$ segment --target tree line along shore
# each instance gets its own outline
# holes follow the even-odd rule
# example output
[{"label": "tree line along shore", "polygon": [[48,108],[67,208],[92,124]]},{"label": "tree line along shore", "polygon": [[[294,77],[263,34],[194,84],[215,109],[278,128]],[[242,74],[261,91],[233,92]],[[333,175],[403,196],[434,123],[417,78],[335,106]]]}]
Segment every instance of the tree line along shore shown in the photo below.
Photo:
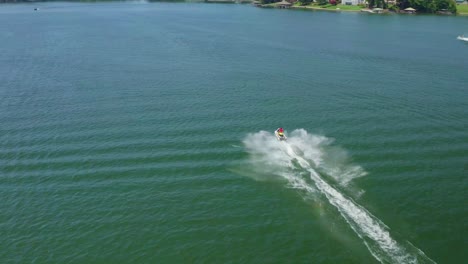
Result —
[{"label": "tree line along shore", "polygon": [[[146,0],[149,2],[195,2],[218,3],[252,3],[257,7],[275,8],[310,9],[316,10],[337,11],[348,11],[374,13],[389,13],[422,14],[433,13],[431,14],[452,15],[456,14],[461,15],[468,15],[468,0],[427,0],[423,1],[419,0]],[[62,0],[0,0],[0,3],[23,3],[64,1]],[[68,0],[68,2],[108,2],[117,0]]]},{"label": "tree line along shore", "polygon": [[252,3],[257,6],[261,7],[282,8],[295,8],[321,10],[334,11],[349,11],[373,13],[383,13],[428,14],[453,15],[457,14],[462,15],[468,15],[468,4],[466,1],[458,3],[454,0],[427,0],[423,1],[417,0],[257,0]]}]

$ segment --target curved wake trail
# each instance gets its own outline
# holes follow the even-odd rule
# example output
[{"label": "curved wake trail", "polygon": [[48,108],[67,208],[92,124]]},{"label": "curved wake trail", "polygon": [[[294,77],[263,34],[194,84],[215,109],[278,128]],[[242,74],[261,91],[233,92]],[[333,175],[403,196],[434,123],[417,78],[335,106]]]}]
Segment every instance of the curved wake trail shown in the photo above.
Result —
[{"label": "curved wake trail", "polygon": [[[323,164],[323,144],[329,144],[330,140],[326,138],[307,134],[306,130],[295,130],[286,142],[278,142],[274,136],[264,131],[255,134],[251,134],[243,141],[251,156],[251,160],[254,164],[277,167],[275,169],[293,169],[297,164],[308,173],[315,186],[308,184],[298,173],[284,172],[279,174],[284,178],[295,188],[299,188],[312,193],[317,191],[325,196],[330,204],[336,208],[352,229],[363,242],[375,258],[382,263],[435,263],[419,249],[407,242],[399,243],[390,235],[389,228],[380,220],[354,201],[326,182],[315,169]],[[355,175],[358,177],[363,175]]]}]

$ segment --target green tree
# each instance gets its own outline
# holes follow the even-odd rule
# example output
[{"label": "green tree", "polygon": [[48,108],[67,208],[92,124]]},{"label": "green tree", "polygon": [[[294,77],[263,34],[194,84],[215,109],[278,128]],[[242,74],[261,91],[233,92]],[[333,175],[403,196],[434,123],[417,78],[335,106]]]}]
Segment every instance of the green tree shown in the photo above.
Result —
[{"label": "green tree", "polygon": [[403,10],[406,8],[410,7],[415,8],[418,12],[425,13],[434,13],[443,9],[445,9],[453,13],[456,13],[456,4],[454,0],[400,0],[398,5],[401,10]]},{"label": "green tree", "polygon": [[381,8],[385,8],[383,9],[387,8],[387,2],[386,4],[385,0],[368,0],[369,8],[374,8],[376,7]]},{"label": "green tree", "polygon": [[400,10],[402,10],[406,8],[410,7],[409,0],[399,0],[397,3],[398,6]]},{"label": "green tree", "polygon": [[444,9],[445,9],[453,13],[456,13],[457,10],[455,1],[453,0],[434,0],[434,4],[437,11]]},{"label": "green tree", "polygon": [[303,6],[308,5],[314,1],[311,0],[299,0],[301,1],[297,1],[296,3],[301,6]]}]

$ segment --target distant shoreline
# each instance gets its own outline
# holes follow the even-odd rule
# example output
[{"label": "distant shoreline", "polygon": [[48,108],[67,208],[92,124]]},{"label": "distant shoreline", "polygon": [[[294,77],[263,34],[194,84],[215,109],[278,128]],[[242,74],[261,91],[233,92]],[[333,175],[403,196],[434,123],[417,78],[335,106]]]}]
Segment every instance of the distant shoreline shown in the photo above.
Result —
[{"label": "distant shoreline", "polygon": [[[58,0],[57,1],[53,0],[0,0],[0,4],[31,3],[29,4],[38,3],[43,3],[66,2],[74,3],[107,2],[132,2],[132,0]],[[234,4],[252,4],[256,1],[252,0],[145,0],[150,3],[153,2],[180,3],[183,2],[187,3],[191,3]],[[349,12],[376,13],[369,9],[365,8],[357,9],[340,8],[340,5],[337,5],[335,9],[331,8],[327,8],[309,5],[306,6],[292,5],[286,9],[307,10],[313,10],[335,12]],[[448,15],[460,16],[468,16],[468,4],[457,4],[457,13],[450,14]],[[264,8],[277,8],[273,3],[269,4],[257,5],[257,7]],[[398,12],[394,12],[386,10],[378,14],[386,13],[395,14],[399,14]],[[448,14],[422,13],[416,13],[419,14],[425,14],[444,15]],[[133,0],[133,1],[137,2],[139,0]],[[463,7],[461,11],[459,7]]]},{"label": "distant shoreline", "polygon": [[[372,13],[370,9],[365,8],[358,10],[341,9],[338,7],[335,9],[331,9],[318,7],[310,6],[291,6],[290,9],[307,9],[323,11],[338,12],[351,12],[368,13]],[[389,11],[386,9],[381,13],[374,13],[377,14],[405,14],[403,13]],[[468,16],[468,12],[458,12],[454,14],[448,14],[451,16]],[[446,16],[446,14],[426,13],[416,13],[419,15],[423,14],[426,15],[439,15]]]},{"label": "distant shoreline", "polygon": [[[343,12],[355,12],[373,14],[393,14],[416,15],[424,15],[459,16],[468,16],[468,4],[457,4],[457,12],[453,13],[446,10],[441,10],[434,13],[428,12],[407,12],[403,10],[398,11],[394,11],[389,9],[383,9],[379,8],[377,12],[377,8],[373,9],[355,6],[343,5],[339,4],[334,6],[329,5],[321,6],[315,5],[317,4],[302,6],[298,5],[282,6],[276,6],[277,3],[263,4],[254,4],[255,6],[261,8],[268,8],[289,9],[316,10],[320,11]],[[354,7],[356,8],[349,8]]]},{"label": "distant shoreline", "polygon": [[329,9],[317,7],[309,6],[291,6],[291,9],[309,9],[323,11],[340,12],[361,12],[362,8],[361,10],[343,10],[338,7],[337,9]]}]

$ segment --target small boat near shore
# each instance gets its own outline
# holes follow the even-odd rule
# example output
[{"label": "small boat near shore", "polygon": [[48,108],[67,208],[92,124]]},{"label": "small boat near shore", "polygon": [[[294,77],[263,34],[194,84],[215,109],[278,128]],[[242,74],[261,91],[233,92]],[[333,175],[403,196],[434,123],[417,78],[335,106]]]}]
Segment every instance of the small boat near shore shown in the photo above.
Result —
[{"label": "small boat near shore", "polygon": [[458,35],[457,39],[460,40],[467,42],[468,42],[468,37],[466,37],[463,35],[459,36]]}]

